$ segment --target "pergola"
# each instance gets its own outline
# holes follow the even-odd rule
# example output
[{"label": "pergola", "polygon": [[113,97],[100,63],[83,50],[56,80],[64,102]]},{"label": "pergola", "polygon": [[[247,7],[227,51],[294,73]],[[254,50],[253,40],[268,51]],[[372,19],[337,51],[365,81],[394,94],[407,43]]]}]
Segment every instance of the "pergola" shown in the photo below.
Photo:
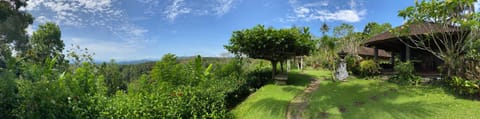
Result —
[{"label": "pergola", "polygon": [[[407,31],[401,35],[390,32],[385,32],[381,34],[375,36],[365,43],[365,46],[370,47],[374,49],[374,58],[377,62],[379,49],[387,51],[391,53],[391,58],[394,59],[398,54],[401,61],[409,61],[413,62],[417,71],[424,72],[436,72],[439,65],[443,63],[443,62],[432,54],[424,50],[409,47],[408,45],[413,46],[409,39],[410,38],[425,38],[422,36],[429,35],[438,33],[439,34],[447,32],[456,32],[459,30],[451,26],[446,27],[444,26],[428,22],[424,22],[422,23],[418,23],[407,26],[403,25],[394,29],[405,30]],[[393,59],[391,64],[394,65]]]}]

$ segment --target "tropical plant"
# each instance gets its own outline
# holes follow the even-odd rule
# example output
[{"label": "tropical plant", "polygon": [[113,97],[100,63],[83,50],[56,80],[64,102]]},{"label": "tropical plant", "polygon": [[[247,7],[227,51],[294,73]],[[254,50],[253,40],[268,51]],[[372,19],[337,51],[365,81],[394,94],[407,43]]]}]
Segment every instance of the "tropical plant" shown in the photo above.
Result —
[{"label": "tropical plant", "polygon": [[372,76],[376,75],[380,73],[380,67],[375,61],[371,60],[364,60],[359,63],[359,69],[361,73],[362,76]]},{"label": "tropical plant", "polygon": [[414,72],[414,68],[413,63],[412,63],[408,61],[407,62],[403,62],[397,63],[396,64],[394,67],[394,69],[396,72],[396,74],[394,76],[390,77],[389,81],[401,84],[416,85],[420,82],[421,78],[420,77],[415,75]]},{"label": "tropical plant", "polygon": [[451,86],[453,90],[462,95],[466,95],[468,96],[473,95],[480,96],[480,81],[476,80],[476,81],[467,80],[460,77],[453,77],[452,79],[447,82],[449,86]]}]

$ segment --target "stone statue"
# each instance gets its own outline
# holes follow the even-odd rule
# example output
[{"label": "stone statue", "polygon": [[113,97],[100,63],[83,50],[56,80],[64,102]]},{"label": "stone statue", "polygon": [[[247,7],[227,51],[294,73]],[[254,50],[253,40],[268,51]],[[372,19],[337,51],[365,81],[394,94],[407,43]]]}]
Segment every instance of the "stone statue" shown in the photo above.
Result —
[{"label": "stone statue", "polygon": [[343,50],[337,54],[340,56],[339,64],[338,62],[334,75],[336,80],[345,81],[345,79],[349,76],[348,73],[347,69],[347,65],[344,58],[345,58],[345,57],[347,53],[345,53]]}]

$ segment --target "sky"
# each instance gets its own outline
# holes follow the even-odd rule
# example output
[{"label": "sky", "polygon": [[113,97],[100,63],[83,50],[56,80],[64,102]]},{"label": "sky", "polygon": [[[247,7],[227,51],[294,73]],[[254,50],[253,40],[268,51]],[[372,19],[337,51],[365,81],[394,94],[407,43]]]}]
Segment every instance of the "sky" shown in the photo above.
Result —
[{"label": "sky", "polygon": [[28,27],[27,31],[31,34],[41,23],[52,22],[56,23],[61,27],[62,37],[67,49],[72,49],[71,43],[95,53],[94,59],[101,61],[106,61],[113,59],[120,61],[151,59],[160,59],[165,53],[172,53],[178,56],[189,56],[198,55],[214,57],[227,52],[223,46],[228,44],[233,31],[251,28],[259,24],[279,28],[287,28],[293,26],[299,26],[310,27],[310,31],[316,36],[320,36],[320,26],[326,22],[331,28],[346,23],[354,25],[356,31],[362,31],[367,22],[389,23],[396,27],[403,23],[403,18],[397,16],[398,11],[414,4],[414,0],[30,0],[27,7],[22,9],[31,13],[35,18],[34,24]]}]

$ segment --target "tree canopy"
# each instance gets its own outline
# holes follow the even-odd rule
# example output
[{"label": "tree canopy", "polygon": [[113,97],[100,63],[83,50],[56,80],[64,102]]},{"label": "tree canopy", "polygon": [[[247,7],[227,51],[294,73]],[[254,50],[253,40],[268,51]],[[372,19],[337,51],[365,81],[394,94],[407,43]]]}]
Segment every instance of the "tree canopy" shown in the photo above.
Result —
[{"label": "tree canopy", "polygon": [[267,28],[262,25],[258,25],[250,29],[246,29],[237,31],[234,31],[230,40],[230,44],[225,46],[226,49],[234,54],[241,55],[245,55],[251,58],[259,59],[263,59],[271,61],[275,75],[276,65],[278,62],[282,62],[288,59],[293,57],[298,56],[308,55],[314,47],[314,43],[311,38],[312,37],[310,33],[308,28],[302,28],[294,27],[287,29],[275,29],[272,27]]},{"label": "tree canopy", "polygon": [[[0,3],[0,68],[5,68],[8,57],[10,59],[12,55],[11,51],[14,50],[20,54],[25,52],[24,51],[28,50],[28,38],[25,30],[28,26],[33,23],[33,17],[28,13],[24,11],[20,11],[19,8],[26,6],[26,0],[1,0]],[[14,46],[10,46],[11,43]]]},{"label": "tree canopy", "polygon": [[369,22],[365,27],[363,31],[363,32],[365,35],[365,39],[367,40],[374,36],[387,31],[391,29],[392,27],[393,26],[389,23],[380,24],[375,22]]},{"label": "tree canopy", "polygon": [[41,60],[43,60],[47,58],[52,58],[58,55],[62,54],[65,45],[61,39],[61,33],[60,28],[55,24],[50,22],[39,26],[38,30],[34,32],[31,38],[31,41],[32,49],[36,55],[36,57],[40,59]]}]

